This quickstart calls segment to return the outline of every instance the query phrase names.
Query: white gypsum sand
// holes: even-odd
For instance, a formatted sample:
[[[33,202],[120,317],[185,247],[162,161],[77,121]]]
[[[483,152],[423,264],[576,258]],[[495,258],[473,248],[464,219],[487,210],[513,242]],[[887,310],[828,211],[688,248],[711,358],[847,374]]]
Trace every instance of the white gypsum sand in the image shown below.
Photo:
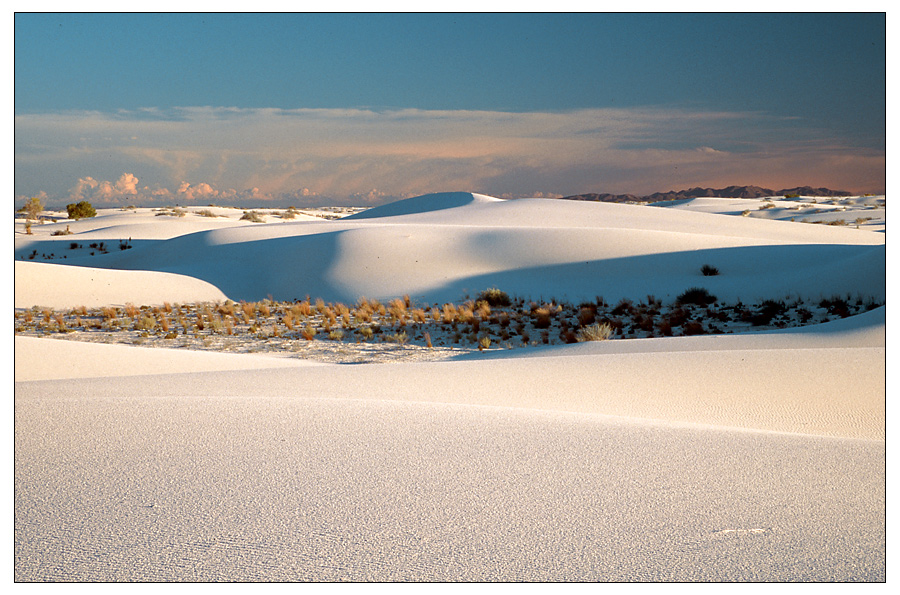
[[[335,366],[268,354],[232,354],[17,337],[15,341],[15,576],[17,580],[350,580],[877,581],[885,578],[885,317],[883,308],[823,324],[761,333],[635,339],[472,353],[444,361]],[[150,210],[100,212],[96,219],[33,225],[33,235],[16,234],[16,308],[88,306],[314,298],[354,303],[362,295],[384,301],[407,294],[422,302],[458,301],[493,286],[538,302],[659,298],[668,302],[690,287],[704,287],[723,300],[885,298],[885,235],[876,231],[651,207],[542,200],[503,201],[464,192],[414,198],[343,219],[247,221],[198,215],[158,216]],[[700,274],[704,263],[720,269],[714,277]],[[51,236],[69,224],[70,235]]]

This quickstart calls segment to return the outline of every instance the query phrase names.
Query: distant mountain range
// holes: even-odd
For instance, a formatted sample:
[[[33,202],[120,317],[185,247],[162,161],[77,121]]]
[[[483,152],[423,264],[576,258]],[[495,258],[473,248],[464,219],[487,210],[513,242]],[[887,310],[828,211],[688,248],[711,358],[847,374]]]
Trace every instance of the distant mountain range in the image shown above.
[[[611,202],[653,202],[704,197],[739,198],[759,198],[764,197],[797,195],[802,196],[825,197],[852,196],[850,192],[833,190],[826,188],[815,188],[808,186],[799,187],[775,191],[771,189],[755,186],[730,186],[722,189],[704,188],[695,187],[687,190],[659,192],[644,196],[629,194],[590,193],[563,197],[563,199],[572,200]]]

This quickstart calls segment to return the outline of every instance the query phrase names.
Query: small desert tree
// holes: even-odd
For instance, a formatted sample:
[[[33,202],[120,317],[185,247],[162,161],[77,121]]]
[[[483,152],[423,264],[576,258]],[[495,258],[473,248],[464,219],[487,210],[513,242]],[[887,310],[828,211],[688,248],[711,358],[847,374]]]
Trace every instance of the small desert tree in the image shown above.
[[[43,212],[44,206],[38,197],[31,197],[25,204],[22,210],[26,215],[26,220],[38,220],[40,212]]]
[[[87,201],[81,201],[78,203],[71,203],[67,205],[68,219],[75,219],[90,218],[96,216],[96,211],[92,205]]]

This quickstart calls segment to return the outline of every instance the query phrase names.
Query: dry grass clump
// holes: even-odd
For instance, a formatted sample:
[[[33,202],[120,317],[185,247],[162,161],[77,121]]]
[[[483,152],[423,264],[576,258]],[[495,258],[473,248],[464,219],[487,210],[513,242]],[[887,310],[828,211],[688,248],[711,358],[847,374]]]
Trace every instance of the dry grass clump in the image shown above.
[[[457,317],[458,321],[464,324],[468,324],[472,322],[475,317],[474,309],[474,305],[470,300],[457,309]]]
[[[298,317],[307,318],[312,315],[312,307],[308,299],[301,302],[294,304],[291,308],[291,312],[294,316]]]
[[[389,334],[384,336],[383,338],[385,342],[394,343],[401,345],[405,345],[408,341],[409,338],[407,332],[399,332],[397,333]]]
[[[552,309],[548,306],[541,307],[535,307],[531,310],[534,317],[534,326],[538,329],[546,329],[550,327],[551,323]]]
[[[166,208],[158,209],[155,216],[164,216],[185,217],[188,212],[184,209],[179,207],[175,207],[170,210]]]
[[[597,323],[583,328],[579,330],[576,336],[578,342],[597,341],[603,341],[609,339],[614,333],[613,327],[607,323]]]
[[[255,211],[245,211],[239,220],[246,221],[257,223],[265,223],[264,218],[260,214]]]
[[[451,303],[444,303],[442,309],[442,322],[445,324],[451,324],[457,321],[459,317],[459,313],[457,308],[455,304]]]
[[[241,302],[241,310],[243,314],[244,319],[249,322],[256,314],[256,304],[251,302]]]
[[[489,319],[491,314],[491,306],[487,301],[481,300],[476,302],[474,314],[483,320]]]

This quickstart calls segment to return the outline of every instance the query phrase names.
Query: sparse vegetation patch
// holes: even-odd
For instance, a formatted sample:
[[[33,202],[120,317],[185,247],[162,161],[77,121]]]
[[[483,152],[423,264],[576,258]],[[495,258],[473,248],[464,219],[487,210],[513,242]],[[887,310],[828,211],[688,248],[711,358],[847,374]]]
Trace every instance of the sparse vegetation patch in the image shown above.
[[[341,349],[340,345],[357,344],[356,353],[399,354],[426,349],[433,358],[460,351],[552,345],[599,340],[734,333],[815,324],[862,313],[884,304],[871,298],[829,297],[816,302],[767,300],[754,304],[721,304],[703,288],[691,288],[669,304],[651,295],[641,302],[624,299],[612,306],[601,300],[575,305],[557,302],[541,303],[509,298],[509,306],[489,305],[487,294],[461,303],[417,304],[407,296],[384,303],[360,297],[356,304],[328,303],[321,299],[284,302],[275,301],[178,304],[92,308],[80,306],[64,312],[39,307],[15,311],[14,332],[29,336],[50,336],[89,341],[137,343],[147,346],[177,346],[222,351],[247,352],[281,350],[312,359],[321,349]],[[372,361],[361,357],[348,351],[342,355],[352,361]]]

